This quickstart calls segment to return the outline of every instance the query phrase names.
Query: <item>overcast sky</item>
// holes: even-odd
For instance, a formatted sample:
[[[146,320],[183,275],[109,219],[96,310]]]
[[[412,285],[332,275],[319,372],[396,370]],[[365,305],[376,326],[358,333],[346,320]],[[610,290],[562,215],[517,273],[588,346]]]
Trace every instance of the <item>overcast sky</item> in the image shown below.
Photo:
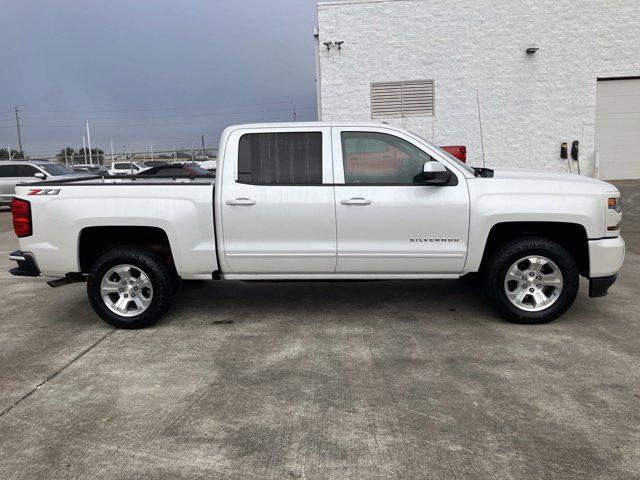
[[[311,31],[317,24],[315,0],[0,0],[2,16],[0,62],[0,145],[15,148],[17,141],[13,111],[15,104],[21,107],[23,148],[31,156],[54,153],[64,146],[81,147],[85,119],[90,120],[92,144],[108,150],[110,139],[121,153],[123,145],[137,145],[140,151],[153,143],[155,151],[200,144],[200,135],[204,133],[207,146],[217,146],[219,133],[226,125],[245,122],[291,120],[294,101],[299,120],[316,120],[314,39]]]

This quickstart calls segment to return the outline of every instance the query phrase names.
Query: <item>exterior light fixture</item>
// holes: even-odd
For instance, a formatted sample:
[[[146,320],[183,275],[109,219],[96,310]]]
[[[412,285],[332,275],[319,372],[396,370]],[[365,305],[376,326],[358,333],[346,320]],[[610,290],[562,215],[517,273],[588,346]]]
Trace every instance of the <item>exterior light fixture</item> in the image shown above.
[[[333,42],[331,41],[327,41],[329,42],[324,42],[322,43],[326,46],[327,50],[330,50],[331,46],[332,44],[333,46]]]
[[[345,42],[343,41],[335,41],[334,44],[338,47],[339,51],[341,49],[341,45]]]
[[[529,47],[526,49],[526,53],[532,55],[530,54],[534,54],[540,49],[537,47]]]

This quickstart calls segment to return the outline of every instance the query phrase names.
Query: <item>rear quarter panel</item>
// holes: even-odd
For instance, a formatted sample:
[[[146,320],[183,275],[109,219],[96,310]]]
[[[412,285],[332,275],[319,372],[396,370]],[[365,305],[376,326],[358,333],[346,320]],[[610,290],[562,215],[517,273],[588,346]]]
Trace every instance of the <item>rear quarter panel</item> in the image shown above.
[[[169,240],[177,272],[185,279],[211,279],[211,273],[218,269],[216,257],[213,221],[213,186],[209,184],[179,184],[153,185],[120,183],[122,184],[80,184],[51,186],[60,190],[59,195],[28,195],[29,187],[17,186],[17,196],[31,201],[33,225],[33,235],[19,240],[21,250],[33,253],[43,275],[58,277],[70,272],[79,272],[79,241],[82,230],[88,227],[105,226],[141,226],[156,227],[164,230]]]

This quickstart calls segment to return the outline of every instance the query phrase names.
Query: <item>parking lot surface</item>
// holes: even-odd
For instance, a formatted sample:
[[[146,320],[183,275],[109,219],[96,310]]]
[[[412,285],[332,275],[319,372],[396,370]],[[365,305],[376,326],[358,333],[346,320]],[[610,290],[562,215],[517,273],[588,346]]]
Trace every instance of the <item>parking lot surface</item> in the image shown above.
[[[156,327],[139,331],[114,330],[102,323],[90,308],[81,283],[52,290],[43,279],[11,278],[7,253],[17,247],[8,211],[0,211],[0,478],[184,478],[441,479],[640,478],[640,200],[640,182],[623,184],[624,236],[629,232],[627,258],[618,282],[604,299],[588,299],[585,281],[570,313],[548,325],[526,326],[505,323],[493,313],[472,281],[259,283],[207,282],[188,284],[169,313]]]

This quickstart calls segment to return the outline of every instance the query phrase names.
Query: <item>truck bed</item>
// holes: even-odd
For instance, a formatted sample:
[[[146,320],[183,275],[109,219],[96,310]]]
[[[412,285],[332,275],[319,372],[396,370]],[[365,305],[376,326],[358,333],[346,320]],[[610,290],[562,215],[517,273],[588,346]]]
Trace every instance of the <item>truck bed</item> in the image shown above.
[[[164,177],[136,175],[113,177],[82,177],[60,181],[44,181],[16,187],[16,196],[29,201],[34,225],[32,235],[21,239],[21,249],[26,252],[37,251],[38,270],[45,276],[62,277],[69,273],[81,272],[81,261],[78,254],[83,237],[90,229],[95,234],[97,228],[113,228],[145,227],[161,230],[170,241],[173,261],[179,275],[185,279],[211,279],[213,272],[218,270],[214,229],[213,196],[215,179],[212,175],[185,177]]]

